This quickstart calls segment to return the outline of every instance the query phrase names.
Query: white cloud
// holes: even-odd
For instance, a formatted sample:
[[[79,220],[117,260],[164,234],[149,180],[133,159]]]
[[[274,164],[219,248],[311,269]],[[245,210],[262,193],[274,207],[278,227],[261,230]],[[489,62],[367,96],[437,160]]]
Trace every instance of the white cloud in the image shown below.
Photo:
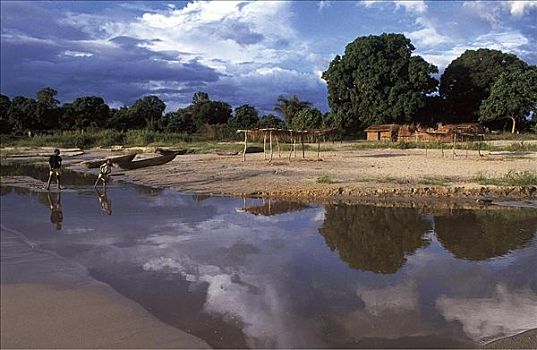
[[[427,10],[427,6],[425,2],[426,1],[421,0],[413,1],[406,1],[402,0],[404,1],[394,1],[394,5],[395,4],[397,9],[401,7],[403,7],[406,11],[415,13],[420,14],[424,14]]]
[[[319,11],[322,11],[327,8],[331,7],[331,3],[330,0],[320,0],[318,5]]]
[[[379,3],[382,1],[378,0],[363,0],[359,2],[356,4],[364,6],[368,8],[373,6],[375,3]]]
[[[463,325],[464,331],[473,339],[477,341],[490,341],[502,337],[513,335],[529,329],[537,328],[537,296],[531,290],[521,291],[509,291],[505,286],[497,285],[496,291],[491,297],[485,298],[455,298],[443,296],[436,301],[436,306],[448,321],[459,320]]]
[[[89,57],[93,56],[93,53],[77,51],[67,50],[63,52],[63,55],[67,56],[76,57]]]
[[[502,6],[499,4],[492,3],[489,1],[465,1],[462,6],[465,11],[473,15],[483,19],[487,22],[494,27],[500,26],[500,19],[502,10]]]
[[[518,1],[508,1],[507,5],[510,11],[510,14],[514,17],[521,17],[527,13],[529,13],[533,9],[537,9],[537,1],[520,1],[516,0]]]
[[[411,32],[404,33],[412,40],[416,47],[428,47],[441,45],[449,43],[453,40],[447,36],[440,34],[437,30],[435,26],[432,21],[424,17],[418,17],[415,23],[421,27],[421,29]]]
[[[426,60],[438,66],[440,71],[446,67],[453,60],[458,57],[467,50],[476,50],[482,48],[487,48],[512,53],[520,57],[529,53],[524,47],[530,43],[529,39],[519,32],[515,31],[498,32],[494,31],[477,37],[472,41],[465,43],[456,43],[455,45],[445,48],[441,47],[438,49],[432,48],[423,50],[419,45],[415,45],[418,47],[417,54],[421,55]]]
[[[381,289],[372,289],[358,288],[357,295],[364,301],[366,310],[374,316],[379,316],[385,313],[396,313],[409,312],[417,309],[418,301],[418,295],[415,284],[411,282],[408,282],[403,284],[393,286],[389,286]]]

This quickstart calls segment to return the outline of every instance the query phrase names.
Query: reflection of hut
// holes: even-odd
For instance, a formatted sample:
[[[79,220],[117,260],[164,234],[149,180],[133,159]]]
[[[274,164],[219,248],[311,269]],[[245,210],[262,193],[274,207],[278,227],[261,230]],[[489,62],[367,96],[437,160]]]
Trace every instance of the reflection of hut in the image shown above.
[[[382,125],[375,125],[371,126],[364,130],[367,134],[367,141],[396,141],[399,129],[399,125],[395,124],[384,124]]]

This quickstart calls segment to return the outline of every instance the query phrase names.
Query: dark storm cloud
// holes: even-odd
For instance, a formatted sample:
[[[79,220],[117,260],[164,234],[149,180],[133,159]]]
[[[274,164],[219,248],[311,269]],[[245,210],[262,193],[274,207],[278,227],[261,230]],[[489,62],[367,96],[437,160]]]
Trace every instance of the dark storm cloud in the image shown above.
[[[1,15],[1,21],[2,35],[8,32],[23,33],[28,36],[39,38],[55,38],[59,36],[66,40],[82,40],[89,39],[89,35],[77,28],[60,24],[59,20],[61,19],[59,12],[41,5],[47,3],[39,3],[8,1],[0,1]]]
[[[184,84],[201,88],[207,83],[217,81],[220,76],[216,71],[195,61],[183,61],[179,53],[171,51],[161,52],[154,52],[140,46],[148,42],[127,37],[116,37],[107,44],[57,40],[56,42],[10,38],[4,37],[1,44],[2,72],[1,83],[2,93],[12,96],[17,95],[33,96],[37,90],[45,86],[51,86],[59,91],[59,97],[64,103],[82,95],[95,95],[102,96],[110,101],[118,101],[129,104],[142,95],[154,93],[147,84],[151,82],[159,82],[173,84]]]

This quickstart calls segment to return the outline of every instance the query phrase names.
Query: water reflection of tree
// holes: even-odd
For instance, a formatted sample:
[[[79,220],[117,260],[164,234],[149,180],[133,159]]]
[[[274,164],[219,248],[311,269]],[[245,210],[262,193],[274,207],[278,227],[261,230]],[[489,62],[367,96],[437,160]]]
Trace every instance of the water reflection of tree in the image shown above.
[[[8,186],[0,186],[0,196],[3,196],[12,192],[12,187]]]
[[[331,205],[326,207],[325,220],[319,231],[324,237],[327,245],[333,250],[337,250],[341,259],[353,268],[387,274],[396,272],[403,265],[406,260],[405,256],[413,253],[417,249],[425,246],[430,242],[422,236],[431,226],[416,210],[408,208],[387,208],[368,206]]]
[[[458,258],[473,260],[483,260],[503,255],[513,250],[528,246],[537,231],[537,211],[533,209],[521,209],[460,211],[448,216],[435,216],[435,229],[439,240],[443,246]]]

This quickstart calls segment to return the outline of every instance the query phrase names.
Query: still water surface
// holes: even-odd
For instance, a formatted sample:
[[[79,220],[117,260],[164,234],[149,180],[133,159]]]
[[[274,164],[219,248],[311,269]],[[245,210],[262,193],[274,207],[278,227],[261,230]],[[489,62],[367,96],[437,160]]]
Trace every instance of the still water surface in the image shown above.
[[[436,210],[430,212],[407,208],[386,208],[362,205],[319,205],[197,196],[124,184],[114,185],[105,193],[96,193],[89,184],[93,179],[67,181],[73,191],[49,194],[2,186],[1,219],[3,227],[22,233],[33,244],[83,266],[94,279],[108,284],[126,297],[137,302],[162,321],[200,337],[215,347],[285,347],[473,347],[486,341],[537,327],[537,213],[536,209]]]

